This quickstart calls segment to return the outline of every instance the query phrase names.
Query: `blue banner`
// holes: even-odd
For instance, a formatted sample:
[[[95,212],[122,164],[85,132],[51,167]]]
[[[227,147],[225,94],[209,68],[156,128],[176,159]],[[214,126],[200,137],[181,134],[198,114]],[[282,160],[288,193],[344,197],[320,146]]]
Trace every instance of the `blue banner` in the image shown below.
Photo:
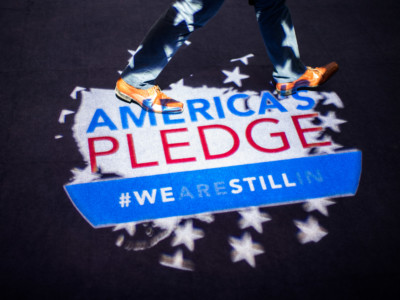
[[[211,169],[112,180],[66,185],[65,189],[75,206],[86,220],[94,227],[110,226],[120,223],[142,221],[175,216],[184,216],[210,212],[219,212],[254,206],[276,205],[315,198],[354,195],[357,190],[361,172],[361,151],[356,151],[268,162]]]

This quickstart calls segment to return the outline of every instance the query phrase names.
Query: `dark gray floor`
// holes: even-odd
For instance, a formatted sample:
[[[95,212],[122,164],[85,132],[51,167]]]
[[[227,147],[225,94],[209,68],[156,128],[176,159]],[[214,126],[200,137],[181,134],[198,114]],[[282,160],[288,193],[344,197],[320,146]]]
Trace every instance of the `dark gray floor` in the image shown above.
[[[71,176],[70,169],[84,164],[71,134],[73,117],[67,117],[65,125],[57,123],[61,109],[77,110],[79,102],[70,101],[70,93],[76,86],[112,89],[118,76],[117,71],[124,67],[129,56],[127,50],[136,48],[147,30],[167,6],[170,1],[90,0],[2,0],[0,6],[1,149],[0,174],[0,276],[1,291],[12,299],[21,294],[25,298],[114,299],[164,298],[273,299],[343,298],[354,299],[376,292],[384,299],[399,293],[399,214],[398,155],[399,149],[397,88],[400,76],[398,2],[365,0],[288,1],[293,17],[303,59],[307,64],[320,65],[332,60],[339,62],[340,70],[323,88],[337,93],[346,105],[338,116],[348,121],[342,128],[338,143],[363,151],[363,168],[360,187],[356,196],[342,199],[329,208],[329,218],[322,219],[323,226],[329,230],[329,236],[318,243],[302,245],[295,239],[296,227],[291,225],[294,218],[307,217],[300,205],[278,207],[270,211],[275,217],[262,241],[268,254],[257,260],[257,268],[253,269],[244,263],[233,264],[229,257],[230,246],[219,239],[237,219],[237,215],[223,214],[213,223],[204,227],[208,238],[198,243],[194,257],[198,264],[195,272],[184,272],[163,267],[158,264],[159,254],[170,246],[167,242],[145,252],[129,252],[115,246],[116,234],[109,229],[92,229],[72,206],[63,188]],[[263,90],[271,79],[271,66],[266,56],[252,8],[243,0],[227,0],[220,12],[206,27],[193,35],[190,47],[178,53],[162,74],[159,82],[162,87],[195,73],[190,85],[212,84],[217,78],[220,83],[224,76],[219,70],[228,64],[230,59],[252,52],[257,60],[250,71],[253,79],[243,89]],[[54,137],[60,133],[65,137],[57,141]]]

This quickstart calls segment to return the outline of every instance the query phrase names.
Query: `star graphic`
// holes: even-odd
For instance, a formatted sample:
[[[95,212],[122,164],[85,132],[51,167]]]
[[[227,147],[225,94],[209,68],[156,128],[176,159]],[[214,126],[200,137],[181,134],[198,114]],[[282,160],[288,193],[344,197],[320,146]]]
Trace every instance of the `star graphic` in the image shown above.
[[[214,222],[215,219],[213,214],[208,213],[204,213],[202,214],[194,215],[193,217],[203,222],[210,223]]]
[[[174,52],[175,51],[174,48],[169,45],[164,45],[163,49],[166,57],[168,58],[168,61],[171,59]]]
[[[251,54],[251,53],[249,54],[239,58],[231,59],[230,62],[241,61],[243,64],[248,65],[248,59],[255,56],[253,55],[255,54]]]
[[[138,45],[140,46],[136,49],[138,50],[132,50],[128,49],[128,51],[131,55],[129,59],[128,60],[128,65],[130,65],[133,69],[134,65],[134,55],[144,46],[142,45]],[[116,72],[119,72],[117,73],[121,75],[123,71],[120,70]]]
[[[71,171],[73,175],[73,182],[76,183],[80,183],[91,182],[100,179],[100,174],[96,173],[92,173],[91,169],[92,168],[88,167],[84,169],[75,168],[71,170]]]
[[[62,124],[65,123],[65,117],[68,115],[75,113],[75,111],[67,110],[68,109],[63,109],[60,114],[58,122]]]
[[[240,69],[241,68],[237,67],[232,71],[222,70],[222,72],[228,77],[224,80],[223,84],[224,83],[234,82],[238,87],[241,87],[242,85],[241,80],[245,79],[249,77],[248,75],[242,74],[240,73]]]
[[[125,223],[119,224],[114,227],[113,231],[116,231],[124,229],[127,231],[130,236],[134,236],[134,235],[136,231],[136,223],[134,222],[128,222],[130,223]]]
[[[168,218],[164,218],[153,220],[153,222],[154,226],[163,229],[170,231],[174,230],[181,220],[181,218],[177,217],[170,217]]]
[[[142,47],[142,45],[141,45],[136,49],[138,50],[132,50],[128,49],[128,52],[133,56],[134,56],[136,52],[140,50]]]
[[[76,86],[72,92],[71,91],[70,97],[75,100],[77,99],[77,96],[79,92],[87,90],[86,89],[86,88],[78,86]]]
[[[344,108],[343,102],[342,101],[339,97],[335,92],[322,92],[321,94],[324,96],[325,100],[323,101],[323,105],[327,105],[332,104],[336,106],[338,108]]]
[[[128,63],[133,69],[134,65],[134,57],[136,53],[142,49],[143,45],[139,45],[137,49],[135,50],[128,50],[128,51],[131,56],[128,60]],[[121,72],[122,74],[122,71]]]
[[[163,254],[160,259],[160,264],[164,266],[165,266],[182,270],[190,271],[194,271],[194,266],[192,262],[183,258],[183,253],[181,249],[180,249],[172,256],[171,256]]]
[[[326,137],[323,142],[329,142],[332,144],[325,146],[317,147],[315,150],[314,154],[331,154],[337,152],[334,150],[336,150],[343,147],[342,145],[335,143],[327,134]]]
[[[271,220],[269,214],[261,212],[260,211],[257,207],[253,207],[240,211],[238,211],[241,216],[241,218],[239,221],[239,227],[242,229],[250,227],[253,227],[257,232],[261,233],[263,232],[262,225],[263,222],[266,222]]]
[[[322,122],[321,126],[325,127],[326,128],[330,128],[334,131],[336,132],[340,132],[339,125],[347,122],[347,121],[339,119],[336,118],[335,112],[330,111],[326,116],[318,116],[318,117]]]
[[[182,22],[185,22],[186,25],[190,33],[194,31],[194,17],[197,11],[198,13],[202,8],[202,4],[191,3],[189,8],[187,3],[183,1],[181,2],[177,2],[172,6],[177,10],[177,14],[174,21],[174,26],[176,26]],[[189,13],[184,13],[189,10],[191,12]]]
[[[328,233],[323,227],[319,226],[318,221],[314,217],[310,216],[305,222],[298,221],[296,220],[294,221],[295,225],[299,228],[299,232],[297,234],[299,241],[303,244],[310,242],[319,242],[324,236],[328,234]]]
[[[304,210],[308,212],[310,212],[316,210],[317,210],[322,214],[326,216],[328,216],[328,212],[327,207],[331,205],[335,204],[335,202],[330,200],[326,198],[319,198],[315,199],[308,199],[303,205]]]
[[[123,243],[125,238],[123,234],[122,234],[120,235],[119,235],[115,243],[115,244],[117,247],[121,247]]]
[[[192,220],[188,220],[183,226],[178,226],[178,228],[174,231],[175,236],[172,241],[172,246],[176,246],[182,244],[183,244],[191,251],[195,250],[194,249],[194,240],[199,239],[204,237],[204,233],[201,229],[193,228],[193,224]]]
[[[257,243],[253,243],[251,236],[248,232],[245,232],[241,238],[229,237],[229,243],[233,248],[231,253],[231,257],[233,262],[237,262],[241,260],[246,260],[247,263],[254,268],[256,265],[254,256],[264,253],[264,249],[261,245]]]

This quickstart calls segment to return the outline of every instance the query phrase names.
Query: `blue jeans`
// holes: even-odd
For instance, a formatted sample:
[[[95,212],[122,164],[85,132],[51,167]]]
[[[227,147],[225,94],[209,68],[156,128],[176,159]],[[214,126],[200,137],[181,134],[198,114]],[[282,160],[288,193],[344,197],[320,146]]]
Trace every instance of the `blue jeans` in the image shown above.
[[[156,79],[172,57],[183,43],[187,40],[191,33],[205,25],[217,12],[225,0],[175,0],[167,10],[153,26],[148,33],[131,60],[121,75],[124,81],[137,88],[146,89],[154,85]],[[267,52],[274,67],[273,76],[276,81],[281,83],[294,81],[304,73],[306,68],[301,61],[294,29],[289,11],[285,4],[285,0],[255,0],[255,10],[257,19]]]

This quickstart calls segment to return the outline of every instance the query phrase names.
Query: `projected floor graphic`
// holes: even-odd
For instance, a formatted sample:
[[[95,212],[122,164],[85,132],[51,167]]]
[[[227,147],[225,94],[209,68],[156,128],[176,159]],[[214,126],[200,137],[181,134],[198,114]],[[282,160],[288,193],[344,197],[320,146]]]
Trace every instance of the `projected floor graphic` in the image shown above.
[[[254,9],[243,0],[228,0],[208,24],[190,37],[190,43],[183,45],[157,81],[162,90],[172,90],[175,84],[194,91],[206,85],[214,94],[178,94],[185,103],[185,115],[176,115],[165,121],[184,119],[183,123],[165,124],[162,116],[155,115],[156,125],[151,126],[149,114],[143,116],[143,127],[139,127],[141,111],[115,98],[112,92],[120,74],[130,56],[126,49],[135,49],[171,1],[93,0],[82,1],[4,0],[1,4],[1,79],[2,161],[0,170],[1,286],[5,299],[304,299],[367,299],[376,294],[378,299],[390,299],[397,292],[400,275],[400,218],[398,174],[399,146],[396,87],[400,65],[398,52],[400,40],[392,37],[399,23],[398,13],[400,2],[391,1],[379,6],[376,1],[286,1],[293,17],[302,60],[308,66],[321,66],[330,61],[338,62],[340,69],[327,83],[309,93],[303,91],[298,95],[316,100],[313,109],[300,111],[296,106],[308,106],[308,101],[280,99],[273,91],[272,76],[273,68],[260,35]],[[176,209],[177,204],[205,204],[230,202],[241,207],[226,211],[111,224],[92,226],[75,207],[63,186],[118,180],[142,180],[146,175],[133,175],[148,169],[154,179],[170,174],[156,174],[163,168],[171,168],[174,181],[178,173],[222,171],[218,179],[200,176],[195,180],[153,185],[142,183],[136,188],[123,189],[109,201],[117,211],[127,214],[162,205]],[[362,150],[362,172],[355,196],[294,200],[294,204],[242,206],[242,201],[268,200],[309,185],[307,177],[317,186],[321,177],[327,182],[326,174],[281,168],[275,171],[224,172],[229,168],[354,153]],[[323,127],[322,131],[304,132],[306,143],[333,141],[332,146],[303,148],[292,116],[318,113],[318,117],[297,119],[301,129]],[[284,146],[283,135],[271,137],[271,133],[284,133],[291,148],[280,152],[282,156],[299,150],[299,157],[268,159],[279,154],[260,152],[254,145],[272,149]],[[263,91],[269,91],[288,112],[281,112],[276,107],[259,115]],[[247,109],[245,97],[230,100],[238,112],[255,111],[252,116],[238,116],[227,106],[231,95],[250,93],[254,98]],[[72,133],[79,112],[88,116],[81,137],[76,139]],[[83,107],[103,93],[107,94],[104,106],[82,111]],[[142,137],[147,129],[155,143],[153,154],[148,155]],[[117,129],[99,125],[106,122],[98,108],[102,109]],[[165,149],[172,160],[190,158],[197,160],[167,164]],[[250,126],[253,121],[266,118],[277,119],[279,123],[263,122]],[[249,163],[233,160],[238,156],[253,160],[254,155],[261,159]],[[136,165],[157,162],[157,166],[138,167],[132,170],[132,163]],[[89,137],[93,146],[93,163],[90,164]],[[98,154],[113,149],[113,140],[118,150],[107,155]],[[119,174],[114,162],[128,169]],[[249,77],[234,81],[231,73]],[[245,136],[248,126],[254,143]],[[189,146],[172,147],[174,143],[189,143]],[[222,89],[236,91],[224,96]],[[93,118],[92,133],[86,133]],[[191,120],[190,105],[197,122]],[[91,166],[98,169],[100,173],[91,173]],[[224,143],[214,142],[218,134]],[[226,153],[225,157],[207,158]],[[226,159],[232,165],[222,166]],[[169,131],[184,128],[188,131]],[[200,169],[188,170],[195,165]]]
[[[115,244],[128,250],[145,250],[169,238],[173,247],[178,247],[175,254],[162,254],[159,261],[162,265],[187,270],[194,270],[196,262],[184,257],[180,247],[184,246],[191,252],[195,250],[195,241],[206,237],[203,231],[193,226],[193,219],[212,224],[218,212],[240,213],[238,225],[243,231],[242,237],[227,236],[227,241],[232,247],[231,257],[233,262],[244,260],[252,267],[256,266],[255,256],[263,253],[263,247],[246,231],[250,226],[262,235],[263,224],[271,219],[264,206],[303,202],[305,211],[316,210],[327,217],[327,207],[336,203],[328,198],[356,194],[361,170],[361,153],[335,143],[329,135],[329,130],[340,134],[340,125],[346,121],[336,118],[335,110],[343,109],[343,103],[335,92],[303,90],[289,97],[279,97],[271,91],[241,91],[225,85],[231,83],[240,88],[243,80],[252,80],[245,70],[255,55],[248,54],[231,60],[231,68],[220,70],[226,77],[224,81],[213,86],[192,87],[185,85],[184,78],[164,89],[165,94],[185,102],[185,113],[177,115],[164,115],[148,113],[136,105],[129,105],[116,99],[113,89],[103,89],[76,87],[70,97],[81,101],[78,112],[63,110],[59,120],[61,124],[66,115],[74,113],[73,135],[80,152],[87,163],[87,168],[72,170],[74,176],[65,188],[77,210],[94,227],[113,226],[113,231],[120,232]],[[294,225],[299,229],[297,237],[301,243],[317,242],[328,233],[313,216],[305,220],[294,220]],[[315,108],[320,105],[330,109],[324,115]],[[145,230],[146,239],[136,237],[137,230]],[[114,174],[116,178],[102,179],[102,174]]]

